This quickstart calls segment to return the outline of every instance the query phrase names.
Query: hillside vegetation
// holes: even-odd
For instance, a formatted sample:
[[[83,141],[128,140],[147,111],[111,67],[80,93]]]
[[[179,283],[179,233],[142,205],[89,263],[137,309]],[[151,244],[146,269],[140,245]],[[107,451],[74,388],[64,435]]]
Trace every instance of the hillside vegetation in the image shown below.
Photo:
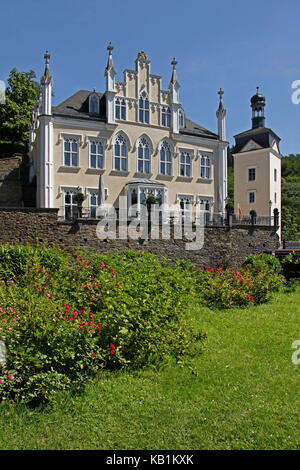
[[[300,154],[291,154],[291,155],[283,157],[282,162],[282,226],[286,226],[286,240],[300,240]]]

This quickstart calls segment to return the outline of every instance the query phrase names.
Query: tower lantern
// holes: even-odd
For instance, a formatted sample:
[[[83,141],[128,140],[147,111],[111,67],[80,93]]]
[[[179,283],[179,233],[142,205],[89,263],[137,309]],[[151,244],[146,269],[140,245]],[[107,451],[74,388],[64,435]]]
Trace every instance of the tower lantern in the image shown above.
[[[261,127],[265,127],[265,118],[264,114],[265,102],[265,97],[263,94],[259,93],[259,87],[255,87],[257,88],[257,90],[256,94],[251,97],[252,119],[252,129],[253,129]]]

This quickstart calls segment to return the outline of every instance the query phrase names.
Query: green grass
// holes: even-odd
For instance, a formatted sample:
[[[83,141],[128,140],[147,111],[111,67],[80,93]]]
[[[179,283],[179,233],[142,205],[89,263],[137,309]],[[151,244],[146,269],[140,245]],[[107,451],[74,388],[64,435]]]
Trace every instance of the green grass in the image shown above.
[[[300,287],[294,292],[283,292],[276,294],[272,301],[264,305],[218,312],[196,306],[191,310],[191,314],[199,318],[199,325],[208,335],[204,352],[195,361],[194,366],[198,371],[198,376],[179,366],[169,366],[158,371],[150,369],[134,373],[104,373],[79,396],[61,393],[50,407],[33,409],[23,406],[0,405],[0,449],[115,449],[139,450],[146,449],[188,450],[203,449],[300,449],[299,404],[300,366],[292,364],[292,342],[300,338]]]

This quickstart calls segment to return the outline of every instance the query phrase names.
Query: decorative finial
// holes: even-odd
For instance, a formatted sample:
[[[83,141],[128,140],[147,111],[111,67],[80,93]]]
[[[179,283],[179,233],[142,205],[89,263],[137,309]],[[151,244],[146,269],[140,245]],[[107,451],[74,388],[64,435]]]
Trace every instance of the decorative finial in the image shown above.
[[[148,56],[144,51],[140,51],[139,53],[138,51],[138,59],[141,60],[148,61]]]
[[[107,47],[107,51],[108,49],[110,56],[112,53],[112,49],[113,51],[114,47],[111,43],[110,41]]]
[[[257,93],[258,95],[259,86],[256,86]]]
[[[114,47],[111,43],[110,41],[107,47],[108,52],[109,51],[108,61],[107,65],[106,70],[114,69],[114,67],[112,55],[112,51],[114,48]]]
[[[49,66],[50,57],[51,57],[48,51],[47,49],[44,55],[45,63],[44,79],[46,79],[50,77],[50,73]]]
[[[219,91],[218,92],[218,93],[220,97],[220,101],[222,101],[224,92],[221,87]]]
[[[221,87],[220,90],[218,92],[220,99],[218,111],[224,111],[223,100],[223,96],[224,92]]]
[[[49,60],[51,56],[50,55],[47,49],[44,55],[44,58],[46,62],[46,64],[49,64]]]
[[[174,57],[171,63],[171,64],[173,67],[173,68],[170,84],[175,84],[177,82],[178,84],[178,79],[176,70],[176,66],[178,62],[177,62],[175,58]]]

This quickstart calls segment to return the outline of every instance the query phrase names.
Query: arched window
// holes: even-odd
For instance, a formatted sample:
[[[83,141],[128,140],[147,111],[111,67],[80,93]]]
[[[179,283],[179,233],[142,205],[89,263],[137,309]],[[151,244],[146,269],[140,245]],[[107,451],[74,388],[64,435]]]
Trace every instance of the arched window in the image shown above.
[[[104,157],[103,146],[101,142],[94,140],[96,141],[90,141],[90,168],[97,169],[103,169],[104,167]]]
[[[116,98],[115,105],[115,118],[118,119],[126,120],[126,104],[125,99],[120,98]]]
[[[170,146],[167,141],[163,141],[161,145],[160,152],[160,174],[162,175],[166,175],[171,176],[172,174],[172,159]]]
[[[200,161],[200,177],[203,178],[210,179],[211,177],[211,164],[210,157],[208,156],[202,155]]]
[[[140,96],[139,103],[139,122],[144,123],[149,123],[149,99],[148,101],[147,95],[145,91],[143,91]]]
[[[78,189],[72,188],[65,188],[64,187],[63,192],[64,215],[65,220],[74,220],[77,216],[78,207],[75,196],[76,196],[77,190]]]
[[[171,125],[171,112],[169,107],[163,107],[162,110],[162,126],[165,126],[170,127]]]
[[[128,152],[126,142],[124,137],[120,134],[118,134],[115,139],[114,148],[114,169],[116,170],[127,171],[128,169]]]
[[[140,138],[139,143],[137,149],[137,168],[138,172],[143,173],[150,173],[150,147],[149,142],[145,137],[141,137],[143,138]]]
[[[181,152],[180,157],[180,176],[183,176],[190,177],[192,173],[191,168],[192,170],[192,164],[191,166],[192,159],[190,153],[186,152]]]
[[[96,212],[98,205],[98,193],[99,192],[90,190],[89,193],[89,216],[92,218],[96,218]]]
[[[92,113],[98,114],[99,112],[99,99],[97,95],[93,94],[91,94],[89,100],[89,112]]]
[[[64,165],[67,166],[78,166],[78,143],[77,139],[67,138],[65,139],[64,140]]]

